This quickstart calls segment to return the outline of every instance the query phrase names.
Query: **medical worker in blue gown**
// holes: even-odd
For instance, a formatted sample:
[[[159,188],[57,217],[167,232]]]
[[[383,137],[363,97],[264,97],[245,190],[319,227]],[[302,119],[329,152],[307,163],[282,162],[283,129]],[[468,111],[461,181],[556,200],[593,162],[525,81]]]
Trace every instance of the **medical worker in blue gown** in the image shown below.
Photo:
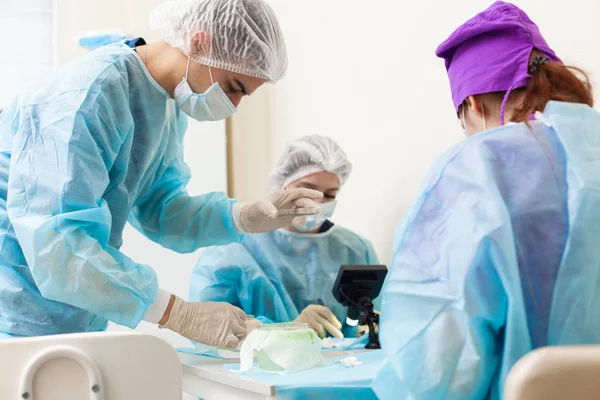
[[[468,138],[440,156],[425,180],[419,194],[397,229],[393,258],[382,295],[381,344],[388,364],[378,374],[373,386],[380,399],[501,399],[507,373],[522,356],[541,346],[600,343],[600,119],[600,114],[592,108],[592,89],[584,73],[564,65],[547,44],[536,25],[516,6],[498,1],[456,30],[436,51],[445,60],[454,105]]]
[[[287,146],[277,165],[268,178],[268,189],[274,193],[282,189],[303,188],[316,190],[324,193],[319,214],[308,218],[303,226],[286,228],[266,233],[247,235],[242,242],[220,247],[212,247],[204,251],[193,272],[190,290],[190,300],[228,302],[255,316],[263,323],[296,321],[306,323],[323,337],[327,334],[337,337],[357,335],[357,328],[346,325],[346,309],[333,298],[332,289],[340,267],[344,264],[378,264],[377,256],[370,242],[357,234],[332,222],[330,218],[336,206],[338,193],[348,178],[352,167],[344,152],[336,142],[328,137],[314,135],[300,138]]]
[[[133,328],[143,319],[172,330],[188,338],[208,344],[234,346],[246,335],[245,313],[227,304],[189,303],[159,289],[156,274],[150,266],[141,265],[120,252],[123,229],[127,221],[153,241],[178,252],[191,252],[200,247],[241,241],[247,232],[264,232],[293,224],[291,218],[278,217],[278,210],[302,207],[318,210],[310,198],[321,199],[322,193],[302,189],[275,192],[268,200],[246,205],[234,201],[221,192],[189,197],[185,188],[190,176],[183,159],[183,137],[188,116],[201,121],[221,120],[233,114],[242,97],[251,94],[265,82],[274,82],[283,77],[288,62],[284,42],[275,14],[263,0],[195,0],[164,3],[153,12],[153,24],[164,30],[165,40],[148,46],[142,39],[105,46],[59,69],[16,98],[0,115],[0,333],[5,336],[28,336],[105,330],[108,320]]]

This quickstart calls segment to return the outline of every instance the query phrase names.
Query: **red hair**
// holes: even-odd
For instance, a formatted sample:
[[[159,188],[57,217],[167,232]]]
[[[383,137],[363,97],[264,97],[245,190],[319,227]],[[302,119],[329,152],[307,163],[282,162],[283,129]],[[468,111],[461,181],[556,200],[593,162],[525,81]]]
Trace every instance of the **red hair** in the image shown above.
[[[583,70],[557,62],[546,61],[538,64],[535,71],[532,71],[532,75],[528,82],[527,86],[515,91],[522,95],[522,100],[519,105],[512,109],[512,114],[511,121],[516,122],[522,122],[527,120],[530,115],[537,111],[543,111],[547,103],[552,100],[566,102],[586,104],[593,107],[593,90],[589,79]],[[535,51],[532,54],[532,59],[539,56],[539,52]]]

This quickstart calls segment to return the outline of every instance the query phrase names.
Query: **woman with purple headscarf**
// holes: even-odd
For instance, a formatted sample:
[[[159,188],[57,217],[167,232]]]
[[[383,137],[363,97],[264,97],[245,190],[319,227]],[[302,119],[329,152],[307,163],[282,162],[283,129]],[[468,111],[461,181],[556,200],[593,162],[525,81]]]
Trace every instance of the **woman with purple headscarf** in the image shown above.
[[[540,346],[600,343],[600,245],[600,114],[592,108],[592,87],[581,70],[564,66],[525,13],[512,4],[497,2],[458,28],[437,50],[437,55],[445,60],[454,105],[468,138],[441,156],[423,184],[422,191],[397,229],[394,254],[382,296],[381,344],[388,360],[372,385],[380,399],[501,399],[508,370],[523,356]]]

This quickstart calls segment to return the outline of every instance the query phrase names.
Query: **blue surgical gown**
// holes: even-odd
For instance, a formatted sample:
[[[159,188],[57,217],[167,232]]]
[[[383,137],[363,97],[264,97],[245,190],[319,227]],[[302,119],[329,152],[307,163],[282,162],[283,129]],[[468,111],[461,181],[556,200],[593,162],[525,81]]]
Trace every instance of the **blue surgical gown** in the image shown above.
[[[151,267],[137,263],[119,251],[124,227],[127,221],[153,241],[179,252],[190,252],[202,246],[225,244],[243,239],[234,226],[230,211],[233,202],[222,192],[190,197],[185,188],[190,176],[183,159],[183,136],[187,121],[165,90],[155,82],[134,50],[123,42],[98,49],[61,68],[16,98],[0,115],[0,332],[27,336],[103,330],[109,321],[134,328],[154,301],[158,288],[156,275]]]
[[[319,299],[332,311],[343,324],[343,333],[347,335],[355,330],[345,325],[347,309],[339,304],[333,296],[332,291],[340,266],[348,264],[376,265],[378,261],[377,256],[370,242],[349,230],[334,224],[330,229],[322,233],[313,234],[297,233],[281,230],[260,234],[247,235],[243,242],[220,247],[212,247],[203,252],[191,276],[190,301],[214,301],[227,302],[239,307],[263,322],[284,322],[293,321],[303,309],[312,304],[317,304]]]
[[[550,101],[544,112],[545,124],[539,121],[502,127],[479,134],[462,142],[440,158],[426,179],[420,193],[397,229],[394,253],[382,295],[381,343],[388,360],[373,384],[380,399],[502,399],[504,381],[510,369],[522,357],[539,346],[600,343],[600,114],[588,106]]]

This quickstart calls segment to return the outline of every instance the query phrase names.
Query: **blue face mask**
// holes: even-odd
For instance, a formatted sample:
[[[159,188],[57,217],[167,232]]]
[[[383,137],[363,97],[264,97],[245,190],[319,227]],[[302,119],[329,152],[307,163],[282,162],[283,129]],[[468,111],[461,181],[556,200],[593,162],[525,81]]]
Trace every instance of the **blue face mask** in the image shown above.
[[[218,84],[213,81],[211,69],[209,65],[209,72],[212,84],[204,93],[198,94],[193,92],[188,82],[188,77],[190,61],[190,57],[188,55],[188,62],[186,70],[186,76],[176,88],[174,92],[174,98],[180,109],[190,117],[199,121],[215,121],[222,120],[230,116],[236,112],[236,108],[223,91]]]
[[[319,211],[316,215],[307,216],[305,224],[301,226],[296,228],[298,231],[305,232],[310,232],[318,229],[326,220],[332,216],[337,204],[337,200],[334,200],[329,202],[321,204],[319,207]]]

